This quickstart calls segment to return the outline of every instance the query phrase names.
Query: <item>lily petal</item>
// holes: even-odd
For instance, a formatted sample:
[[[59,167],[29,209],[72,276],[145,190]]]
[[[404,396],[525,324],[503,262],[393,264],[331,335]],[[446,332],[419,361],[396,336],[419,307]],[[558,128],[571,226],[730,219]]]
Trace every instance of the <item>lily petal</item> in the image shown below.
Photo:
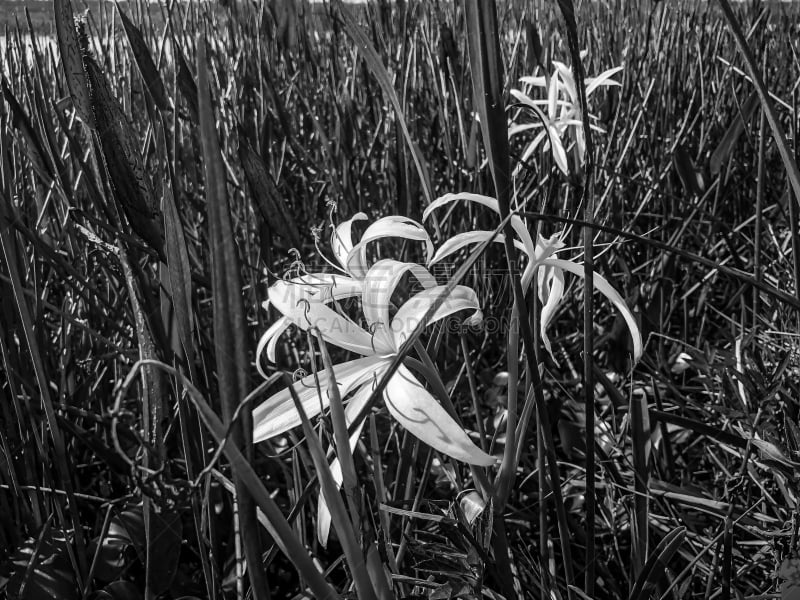
[[[587,99],[593,91],[599,87],[612,85],[621,86],[620,82],[610,79],[624,68],[619,66],[608,70],[593,78],[587,79],[586,95]]]
[[[291,281],[279,281],[271,286],[268,293],[270,304],[296,325],[304,330],[315,327],[320,331],[324,340],[345,349],[365,355],[373,354],[372,337],[352,320],[330,308],[324,303],[332,293],[331,288],[313,288],[303,284],[298,284]]]
[[[332,233],[330,242],[333,253],[335,257],[343,269],[347,270],[346,260],[348,255],[353,248],[354,244],[352,240],[352,226],[355,221],[362,221],[368,219],[367,215],[362,212],[354,214],[349,220],[345,221],[336,227]]]
[[[405,366],[401,365],[389,382],[384,393],[387,408],[394,418],[410,433],[439,452],[466,463],[475,465],[488,466],[496,464],[497,459],[487,454],[472,442],[468,435],[420,383]]]
[[[388,216],[378,220],[366,229],[359,243],[355,245],[346,258],[347,270],[357,277],[364,277],[368,271],[366,249],[368,243],[384,238],[400,238],[425,242],[426,246],[426,262],[433,254],[433,244],[429,235],[422,225],[411,219],[400,216]]]
[[[390,347],[393,346],[390,331],[389,311],[393,294],[404,275],[408,273],[412,274],[424,288],[430,288],[436,286],[436,278],[424,267],[415,263],[409,263],[388,259],[377,261],[369,270],[364,280],[364,289],[362,297],[363,312],[367,322],[374,331],[375,338],[379,339]]]
[[[254,442],[260,442],[282,434],[302,423],[294,405],[290,390],[288,388],[273,395],[253,410]],[[380,373],[380,367],[387,364],[387,360],[376,356],[370,356],[339,364],[334,367],[335,378],[343,398],[354,389],[367,382]],[[318,393],[314,374],[309,375],[294,384],[301,403],[308,417],[314,417],[330,404],[327,391],[330,377],[328,370],[322,370],[317,373],[322,394]]]
[[[264,378],[268,377],[262,368],[260,358],[266,347],[267,358],[270,362],[275,363],[275,354],[277,342],[279,338],[291,325],[291,321],[285,317],[281,317],[271,326],[267,330],[259,340],[256,351],[256,365],[259,372]]]
[[[439,248],[429,264],[431,265],[438,263],[468,245],[483,243],[494,235],[494,231],[479,230],[458,234],[446,240]],[[494,238],[494,242],[504,243],[505,237],[503,233],[498,233]],[[518,240],[514,238],[514,245],[520,250],[525,252],[525,246]]]
[[[594,287],[610,300],[621,313],[627,324],[633,340],[633,361],[637,363],[643,353],[643,346],[641,334],[637,320],[622,297],[603,276],[595,272],[593,276]],[[581,277],[585,277],[585,270],[584,265],[575,263],[571,261],[562,259],[551,258],[541,262],[542,265],[551,266],[568,271]]]
[[[439,197],[426,208],[423,213],[423,222],[428,218],[432,211],[453,202],[461,200],[478,203],[492,210],[499,215],[500,214],[499,205],[496,199],[483,195],[471,193],[450,193]],[[512,227],[519,237],[523,244],[533,252],[534,246],[531,236],[525,224],[521,218],[516,215],[512,215],[510,223]]]
[[[549,266],[544,266],[539,268],[539,284],[538,288],[539,297],[543,305],[540,317],[540,332],[542,343],[555,362],[556,359],[552,350],[551,342],[547,333],[547,327],[555,315],[556,310],[563,297],[564,289],[564,278],[562,270]]]
[[[579,101],[576,84],[575,84],[571,69],[561,62],[557,61],[553,61],[553,65],[556,67],[556,71],[563,81],[566,90],[573,104],[577,104]],[[553,77],[555,80],[555,72]]]
[[[408,299],[398,310],[391,322],[391,331],[398,349],[420,323],[429,309],[446,290],[447,286],[441,285],[422,291]],[[471,310],[475,313],[470,318],[480,320],[482,316],[476,292],[471,288],[459,284],[448,295],[446,299],[433,315],[427,324],[429,325],[462,310]]]

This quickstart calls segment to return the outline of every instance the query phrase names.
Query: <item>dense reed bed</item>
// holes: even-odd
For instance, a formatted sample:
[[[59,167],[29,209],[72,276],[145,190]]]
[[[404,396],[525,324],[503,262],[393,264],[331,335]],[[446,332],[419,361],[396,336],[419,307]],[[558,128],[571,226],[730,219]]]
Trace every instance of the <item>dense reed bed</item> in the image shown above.
[[[84,16],[78,4],[55,0],[51,28],[22,18],[3,37],[0,130],[0,594],[27,599],[230,598],[796,598],[798,544],[800,235],[796,178],[800,33],[797,9],[782,5],[736,5],[732,20],[716,4],[607,2],[497,2],[377,2],[359,8],[278,1],[259,3],[92,4]],[[504,246],[483,240],[431,268],[442,288],[475,290],[483,324],[449,320],[407,331],[411,340],[392,348],[363,411],[363,434],[347,452],[351,400],[329,381],[330,412],[254,445],[252,410],[298,375],[320,372],[350,355],[322,332],[293,330],[275,343],[273,364],[256,351],[258,340],[284,312],[270,294],[286,275],[325,270],[331,231],[359,211],[371,220],[396,214],[420,222],[438,247],[457,234],[478,230],[506,233]],[[553,73],[553,60],[566,64],[578,81],[618,66],[617,83],[579,96],[583,116],[598,116],[583,167],[572,149],[566,175],[543,147],[523,159],[531,132],[508,136],[507,125],[536,123],[512,88],[546,100],[546,91],[521,84],[520,77]],[[626,319],[579,277],[568,278],[544,338],[538,293],[524,289],[511,212],[545,239],[562,230],[563,250],[588,280],[607,279],[634,312],[645,347],[640,360]],[[498,456],[497,466],[467,465],[423,443],[413,424],[383,407],[380,391],[409,364],[482,452]],[[426,262],[417,229],[403,241],[381,242],[381,257]],[[465,200],[425,210],[449,192],[496,197],[497,213]],[[339,494],[325,453],[338,456],[345,489]],[[333,518],[331,532],[320,535],[321,503]]]

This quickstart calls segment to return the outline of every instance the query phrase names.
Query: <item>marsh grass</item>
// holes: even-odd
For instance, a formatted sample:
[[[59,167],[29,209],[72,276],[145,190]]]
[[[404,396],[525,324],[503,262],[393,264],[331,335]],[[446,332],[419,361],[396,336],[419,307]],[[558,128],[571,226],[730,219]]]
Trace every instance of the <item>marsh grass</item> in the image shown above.
[[[777,567],[798,552],[796,509],[800,457],[798,333],[800,259],[796,189],[798,57],[796,7],[749,4],[721,12],[715,4],[557,3],[485,3],[377,2],[361,7],[189,3],[90,5],[82,37],[72,29],[67,0],[57,0],[60,34],[26,17],[10,25],[2,39],[0,129],[0,594],[23,598],[153,598],[430,597],[753,598],[782,593]],[[255,341],[276,316],[261,309],[268,285],[299,260],[314,267],[316,228],[358,212],[420,216],[432,199],[455,190],[497,195],[505,215],[517,209],[545,237],[566,227],[568,251],[610,279],[638,313],[647,343],[644,358],[631,369],[631,342],[623,321],[572,284],[549,331],[557,361],[538,348],[537,299],[520,288],[510,248],[481,246],[452,266],[449,279],[482,291],[486,321],[518,325],[494,331],[428,329],[400,352],[431,360],[462,421],[504,462],[488,473],[443,458],[391,423],[372,398],[341,497],[330,481],[324,447],[345,445],[339,398],[322,427],[252,446],[248,411],[286,378],[278,372],[263,385],[253,365]],[[575,65],[581,49],[587,74],[624,64],[620,86],[591,97],[606,133],[597,137],[583,180],[565,180],[544,152],[511,175],[526,141],[507,140],[508,90],[521,77],[558,60]],[[505,222],[461,203],[430,223],[436,242],[471,229],[501,230]],[[278,366],[287,373],[327,365],[339,350],[311,345],[299,334],[278,344]],[[336,528],[326,549],[318,543],[313,522],[320,484],[335,508]]]

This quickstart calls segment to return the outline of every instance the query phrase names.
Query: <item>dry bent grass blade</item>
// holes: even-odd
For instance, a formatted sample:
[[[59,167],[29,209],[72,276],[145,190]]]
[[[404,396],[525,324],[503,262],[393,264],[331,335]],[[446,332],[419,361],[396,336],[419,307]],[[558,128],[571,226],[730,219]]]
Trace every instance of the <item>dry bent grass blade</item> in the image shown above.
[[[227,193],[227,181],[221,153],[212,102],[204,36],[198,35],[197,43],[198,99],[201,144],[204,163],[209,235],[213,305],[213,334],[219,391],[225,423],[230,425],[241,399],[246,396],[248,385],[247,367],[249,363],[247,355],[247,341],[249,337],[245,324],[240,267]],[[245,484],[238,475],[234,475],[242,531],[249,533],[243,539],[251,586],[256,600],[267,598],[269,594],[261,556],[262,549],[259,538],[255,503]],[[252,449],[252,425],[249,411],[245,411],[232,428],[231,437],[236,448]]]
[[[183,386],[201,418],[216,442],[221,448],[229,462],[237,479],[241,481],[262,512],[265,518],[263,523],[279,548],[295,566],[315,598],[322,600],[338,600],[339,596],[327,581],[317,567],[301,541],[297,537],[278,506],[260,480],[247,459],[234,444],[226,443],[229,431],[212,409],[202,395],[180,372],[165,364],[154,361],[138,361],[126,378],[118,393],[123,395],[133,382],[139,370],[146,366],[158,367],[171,375]]]
[[[175,522],[175,515],[170,512],[161,512],[153,503],[149,495],[143,493],[143,513],[146,542],[145,563],[145,598],[154,598],[168,589],[177,569],[177,556],[172,556],[171,560],[165,562],[165,549],[166,533],[172,533],[170,537],[174,540],[177,529],[168,525]],[[144,467],[150,471],[157,471],[164,466],[165,454],[163,424],[166,408],[164,403],[168,395],[164,374],[158,369],[148,366],[142,368],[142,417],[146,443],[153,452],[146,451],[144,458]],[[123,248],[119,247],[119,254],[128,288],[134,319],[140,360],[157,360],[156,349],[145,312],[138,298],[139,288]],[[178,548],[180,545],[180,534],[178,534]]]
[[[349,10],[345,8],[339,12],[343,21],[345,31],[361,52],[367,64],[393,108],[400,127],[419,175],[422,188],[427,204],[433,203],[434,197],[426,171],[425,164],[419,148],[412,139],[403,113],[402,108],[390,76],[377,51],[364,31],[354,20]]]
[[[159,211],[154,195],[151,181],[145,170],[143,160],[136,142],[133,130],[128,119],[119,103],[112,93],[103,71],[88,52],[83,53],[83,59],[90,86],[91,103],[94,111],[96,132],[115,197],[125,214],[133,230],[154,250],[163,258],[164,254],[164,246],[162,225],[158,216]]]
[[[138,69],[155,104],[159,109],[165,111],[169,109],[169,102],[164,84],[142,34],[116,2],[114,3],[119,14]]]
[[[81,55],[81,51],[75,26],[73,10],[70,0],[54,0],[53,2],[57,41],[65,73],[68,88],[72,97],[73,104],[81,120],[90,128],[94,128],[94,118],[87,81],[87,77]]]

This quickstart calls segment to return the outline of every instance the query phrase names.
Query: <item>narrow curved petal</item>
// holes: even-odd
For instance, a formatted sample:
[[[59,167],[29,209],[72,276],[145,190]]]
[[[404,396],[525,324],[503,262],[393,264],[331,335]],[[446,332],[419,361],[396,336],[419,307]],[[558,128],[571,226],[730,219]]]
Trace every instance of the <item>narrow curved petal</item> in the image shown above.
[[[563,270],[547,266],[539,269],[539,284],[538,288],[539,297],[542,303],[542,308],[540,318],[540,333],[543,345],[554,360],[556,359],[553,353],[551,343],[547,331],[547,327],[555,315],[556,310],[563,297],[564,289],[564,281]]]
[[[509,139],[516,135],[533,129],[537,129],[543,126],[541,122],[535,121],[536,122],[521,124],[516,124],[510,125],[508,129],[508,133]]]
[[[391,322],[391,329],[397,349],[409,337],[423,319],[429,308],[438,300],[439,296],[446,292],[447,286],[442,285],[424,290],[410,298],[400,307]],[[471,319],[481,320],[482,316],[477,296],[474,290],[466,286],[457,285],[448,295],[427,324],[430,325],[459,311],[468,310],[474,311]]]
[[[519,79],[522,83],[530,85],[541,87],[546,87],[546,78],[543,76],[524,76]]]
[[[550,86],[548,89],[548,118],[553,119],[557,118],[558,95],[560,87],[559,74],[556,71],[551,78]]]
[[[345,316],[337,312],[325,304],[332,292],[330,288],[316,288],[290,281],[278,281],[268,291],[270,304],[293,323],[304,330],[316,327],[325,341],[347,350],[365,355],[374,354],[371,335]]]
[[[446,240],[439,248],[430,263],[432,265],[437,263],[465,247],[470,245],[483,243],[494,235],[493,231],[480,230],[458,234]],[[526,250],[522,242],[515,238],[514,245],[518,250],[525,252]],[[503,233],[498,233],[494,238],[494,242],[504,243],[505,237]]]
[[[256,351],[256,365],[259,372],[264,378],[268,377],[262,368],[260,358],[261,354],[266,350],[268,361],[274,363],[275,361],[275,354],[277,342],[279,338],[291,325],[291,321],[285,317],[281,317],[271,326],[267,330],[259,340]]]
[[[302,423],[295,406],[290,392],[288,388],[273,395],[253,410],[253,434],[254,442],[260,442],[282,434]],[[333,367],[340,394],[343,398],[354,389],[364,384],[380,373],[381,365],[386,365],[386,360],[375,356],[369,356],[340,364]],[[330,378],[328,370],[320,370],[317,374],[322,395],[319,394],[313,373],[293,384],[306,414],[310,418],[317,415],[329,405],[327,389]]]
[[[621,84],[615,80],[610,79],[624,68],[620,66],[607,70],[596,77],[587,79],[586,96],[589,97],[594,90],[601,86],[608,86],[613,85],[620,86]]]
[[[467,434],[410,372],[407,367],[401,365],[389,382],[384,393],[385,404],[393,417],[410,433],[436,450],[457,460],[473,465],[490,466],[496,464],[497,459],[487,454],[472,442]]]
[[[557,166],[565,175],[569,175],[569,168],[566,153],[558,132],[554,129],[556,128],[548,127],[549,139],[551,145],[553,158]]]
[[[376,338],[393,347],[390,331],[390,321],[389,312],[392,297],[398,285],[406,273],[412,274],[425,289],[436,286],[436,278],[424,267],[415,263],[409,263],[388,259],[384,259],[374,264],[368,272],[364,280],[364,289],[362,297],[362,306],[365,317]]]
[[[426,262],[433,255],[433,244],[429,235],[422,225],[411,219],[399,216],[388,216],[378,220],[366,229],[359,243],[355,245],[346,258],[347,270],[357,277],[364,277],[368,271],[366,249],[369,243],[385,238],[400,238],[423,242],[426,246]]]
[[[474,202],[482,205],[500,215],[499,205],[496,199],[486,196],[478,194],[462,192],[463,193],[456,193],[446,194],[433,201],[423,212],[423,221],[425,221],[434,210],[455,201],[463,200],[469,202]],[[529,232],[525,224],[521,218],[516,215],[513,215],[510,222],[513,229],[526,248],[530,248],[532,253],[534,246],[533,241]]]
[[[348,428],[365,405],[374,390],[372,385],[365,384],[354,395],[345,408],[345,417]],[[318,502],[317,529],[317,537],[323,547],[327,547],[331,523],[331,515],[327,504],[324,500],[320,490]],[[340,460],[337,456],[330,464],[331,472],[335,484],[340,488],[343,482],[343,474]],[[366,421],[362,421],[356,428],[349,438],[349,451],[353,453]]]
[[[621,296],[605,278],[597,273],[593,273],[593,279],[594,287],[610,300],[620,312],[628,325],[633,341],[633,359],[635,363],[641,358],[643,351],[643,344],[640,330],[636,319],[624,300]],[[551,266],[568,271],[581,277],[585,277],[585,272],[584,265],[575,263],[568,260],[551,258],[541,262],[542,265]]]
[[[553,61],[553,65],[556,67],[556,71],[563,81],[566,90],[573,104],[577,104],[579,100],[577,92],[577,88],[573,77],[571,69],[564,64],[558,61]],[[553,79],[556,78],[554,73]]]
[[[330,242],[333,253],[335,257],[343,269],[347,270],[346,260],[348,255],[353,248],[354,244],[352,240],[352,226],[355,221],[362,221],[368,219],[367,215],[362,212],[354,214],[349,220],[345,221],[336,227],[332,233]]]

